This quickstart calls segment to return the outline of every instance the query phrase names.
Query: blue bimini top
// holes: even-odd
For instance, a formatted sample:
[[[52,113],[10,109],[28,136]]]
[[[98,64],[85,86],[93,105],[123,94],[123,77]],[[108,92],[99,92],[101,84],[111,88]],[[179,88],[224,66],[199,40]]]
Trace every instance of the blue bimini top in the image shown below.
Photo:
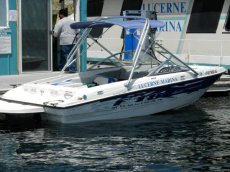
[[[145,23],[145,20],[141,19],[137,20],[133,20],[121,21],[95,21],[77,22],[72,24],[69,26],[73,29],[77,29],[94,28],[108,28],[114,25],[118,25],[126,29],[142,29]],[[150,22],[150,27],[153,28],[158,28],[163,27],[165,26],[164,22],[156,20],[149,20]]]

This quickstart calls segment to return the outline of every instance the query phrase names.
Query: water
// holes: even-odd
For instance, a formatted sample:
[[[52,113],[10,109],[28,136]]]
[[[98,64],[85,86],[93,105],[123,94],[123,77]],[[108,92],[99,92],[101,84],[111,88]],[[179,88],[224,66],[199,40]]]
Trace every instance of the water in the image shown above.
[[[19,120],[0,122],[0,171],[20,172],[29,171],[50,171],[54,172],[65,171],[113,171],[162,172],[195,171],[230,171],[230,97],[210,97],[202,99],[194,105],[177,111],[171,111],[166,113],[138,118],[108,121],[94,122],[70,125],[66,125],[24,120]]]

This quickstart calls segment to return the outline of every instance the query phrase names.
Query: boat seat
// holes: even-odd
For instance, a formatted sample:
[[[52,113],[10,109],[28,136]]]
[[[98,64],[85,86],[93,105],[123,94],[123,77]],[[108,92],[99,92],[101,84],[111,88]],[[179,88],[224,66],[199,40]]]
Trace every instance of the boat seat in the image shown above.
[[[97,75],[94,80],[93,82],[97,84],[98,85],[102,85],[115,82],[119,80],[118,79],[113,77],[108,77],[100,75]]]

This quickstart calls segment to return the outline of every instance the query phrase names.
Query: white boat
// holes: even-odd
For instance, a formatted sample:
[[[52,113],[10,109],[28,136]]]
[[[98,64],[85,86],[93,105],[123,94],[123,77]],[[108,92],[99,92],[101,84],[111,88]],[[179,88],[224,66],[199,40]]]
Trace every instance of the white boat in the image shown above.
[[[214,66],[209,66],[187,65],[177,57],[170,52],[154,39],[157,27],[163,27],[165,23],[155,20],[150,20],[146,18],[136,17],[122,17],[105,17],[87,22],[80,22],[70,25],[74,29],[84,29],[73,49],[69,55],[69,59],[59,76],[40,80],[24,84],[7,92],[1,97],[0,108],[0,113],[14,114],[41,113],[42,120],[49,120],[64,123],[73,123],[100,120],[105,120],[126,118],[140,116],[149,115],[168,110],[181,108],[192,104],[200,98],[205,92],[225,71],[224,67]],[[102,27],[108,30],[118,26],[127,31],[134,28],[140,34],[136,36],[139,41],[135,52],[129,51],[111,52],[108,47],[104,47],[100,42],[100,36],[97,40],[90,35],[91,29]],[[88,46],[89,47],[96,44],[109,54],[107,58],[96,58],[101,61],[91,62],[88,66],[87,70],[82,72],[71,74],[67,74],[63,71],[77,59],[78,61],[84,52],[81,48],[85,41],[90,39],[92,40]]]

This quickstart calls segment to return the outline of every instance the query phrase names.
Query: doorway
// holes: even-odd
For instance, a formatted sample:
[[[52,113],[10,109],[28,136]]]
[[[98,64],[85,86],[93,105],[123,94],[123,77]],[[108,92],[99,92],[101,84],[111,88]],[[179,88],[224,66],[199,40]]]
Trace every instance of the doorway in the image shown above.
[[[24,72],[47,71],[52,71],[51,47],[52,49],[51,42],[52,37],[50,33],[51,27],[51,10],[50,10],[52,1],[48,0],[21,0],[21,71]]]

